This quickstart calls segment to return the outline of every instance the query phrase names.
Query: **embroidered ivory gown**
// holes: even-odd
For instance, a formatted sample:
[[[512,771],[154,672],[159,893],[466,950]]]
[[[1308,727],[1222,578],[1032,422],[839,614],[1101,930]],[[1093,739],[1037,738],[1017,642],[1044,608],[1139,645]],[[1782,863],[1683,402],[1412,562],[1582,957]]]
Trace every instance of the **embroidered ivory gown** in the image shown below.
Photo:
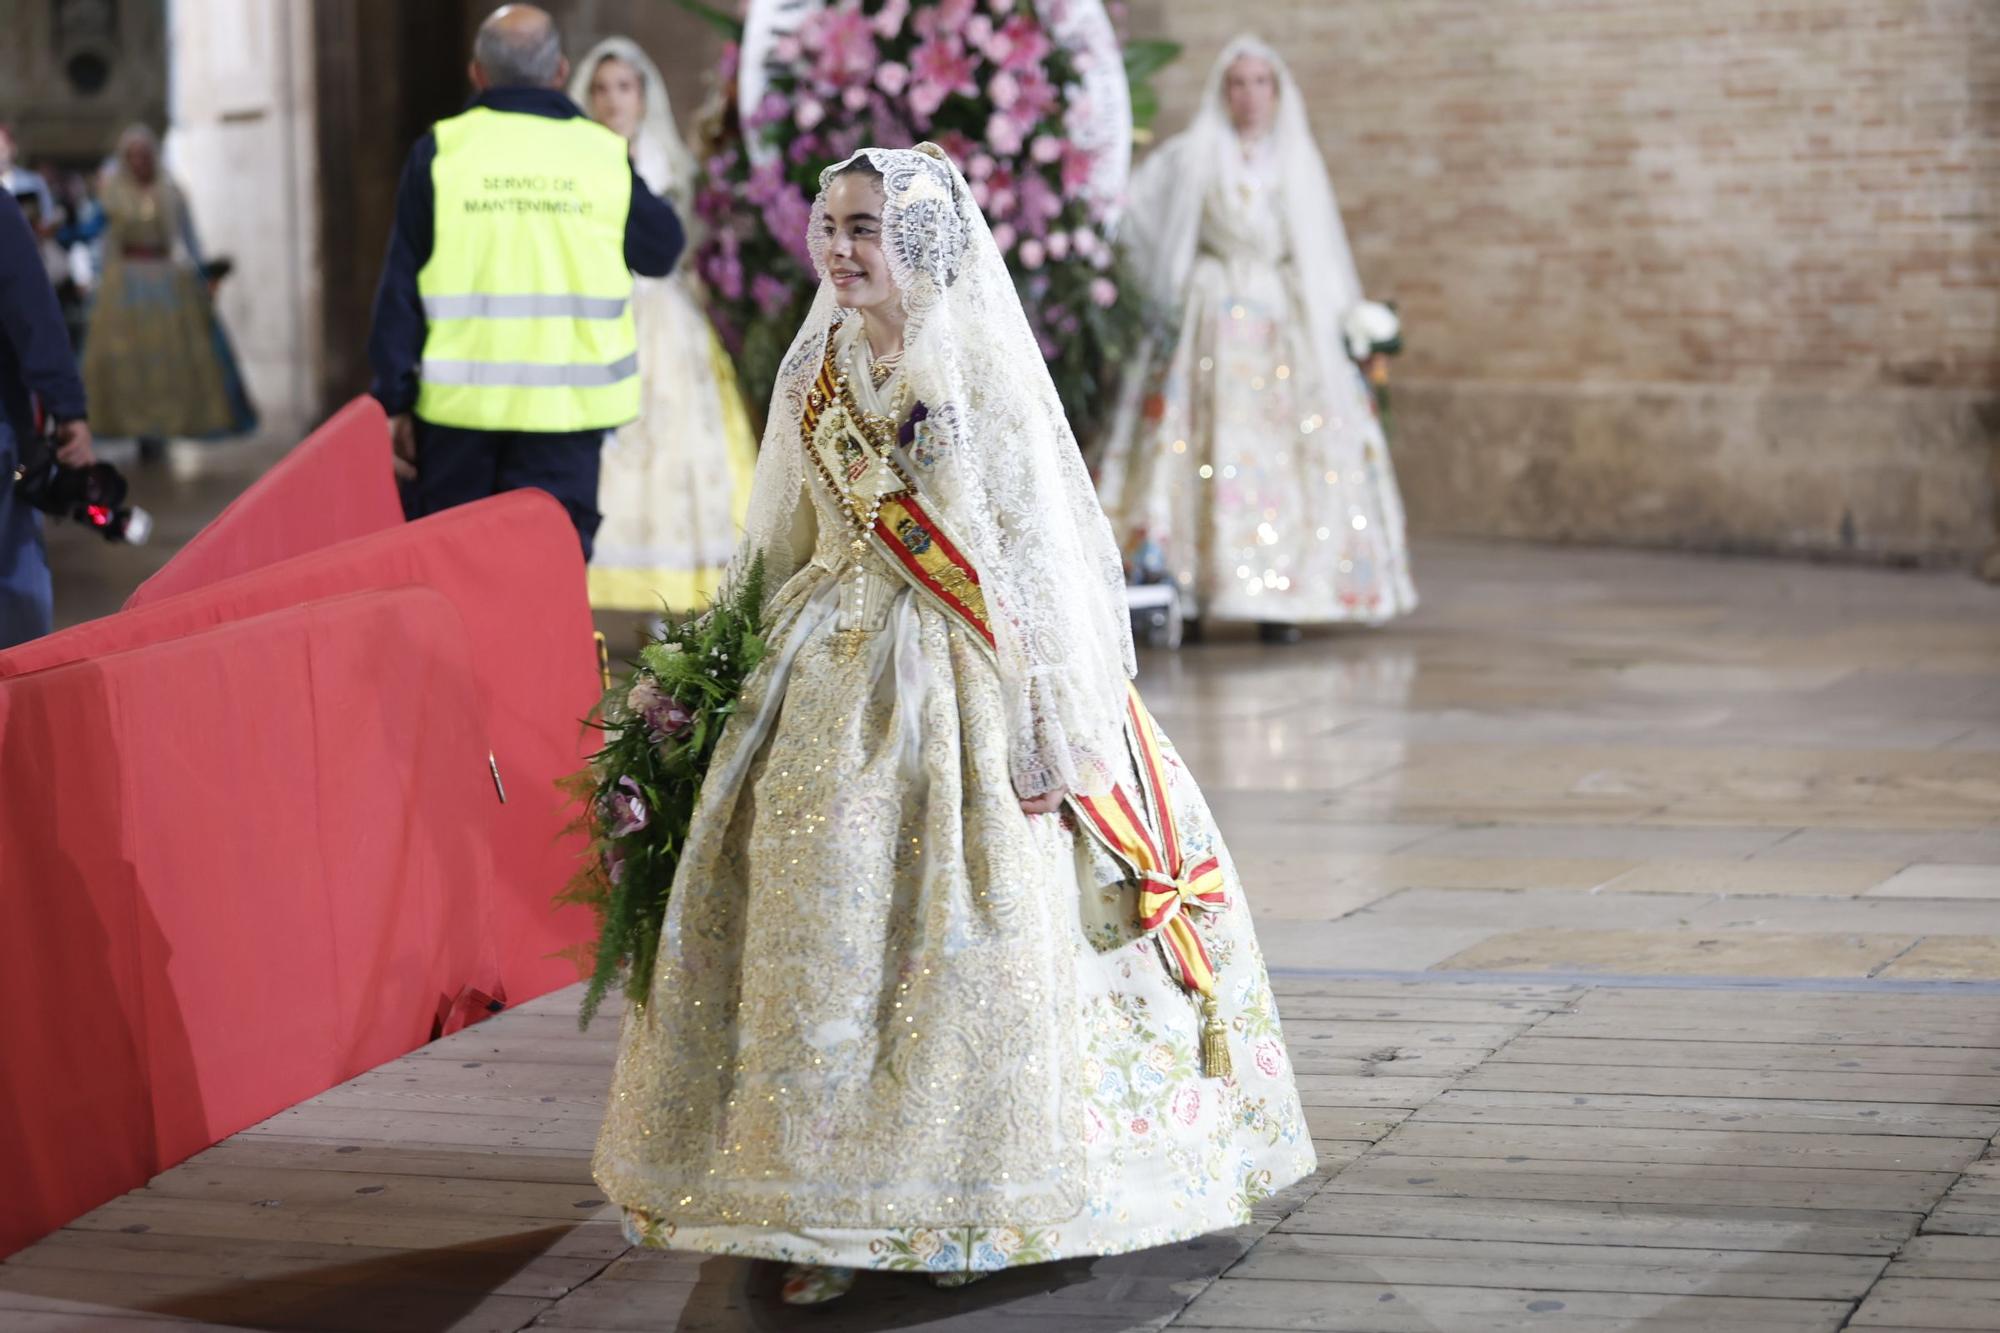
[[[1385,621],[1415,608],[1403,508],[1384,436],[1359,369],[1343,355],[1315,356],[1288,233],[1275,163],[1269,151],[1244,159],[1231,133],[1226,160],[1201,199],[1198,246],[1180,301],[1179,331],[1136,414],[1122,420],[1100,463],[1101,491],[1130,571],[1175,580],[1188,613],[1218,619],[1308,623]]]
[[[1315,1159],[1242,890],[1197,786],[1168,746],[1166,784],[1191,856],[1218,856],[1232,903],[1198,918],[1214,966],[1234,1078],[1202,1076],[1200,1009],[1167,973],[1158,941],[1140,936],[1123,871],[1065,816],[1024,816],[1010,778],[1008,733],[997,669],[980,640],[873,547],[856,551],[849,518],[830,488],[842,473],[838,443],[822,430],[810,450],[794,528],[814,557],[767,602],[772,653],[753,675],[714,759],[671,898],[650,1002],[626,1016],[610,1108],[596,1155],[596,1175],[639,1243],[798,1262],[938,1272],[980,1270],[1152,1246],[1244,1223],[1257,1200],[1309,1173]],[[856,319],[834,335],[829,361],[851,361],[858,408],[889,414],[897,386],[871,387]],[[905,425],[901,439],[920,454],[924,428]]]

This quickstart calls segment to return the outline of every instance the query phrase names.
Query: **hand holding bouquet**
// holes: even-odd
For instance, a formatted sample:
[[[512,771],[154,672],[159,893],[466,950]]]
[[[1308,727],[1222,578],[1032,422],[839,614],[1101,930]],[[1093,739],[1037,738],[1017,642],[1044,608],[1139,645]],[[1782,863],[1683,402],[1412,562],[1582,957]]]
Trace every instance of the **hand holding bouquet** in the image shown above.
[[[576,825],[591,836],[589,856],[558,900],[591,906],[599,918],[599,940],[583,960],[591,972],[579,1020],[586,1027],[613,983],[622,976],[626,999],[641,1004],[649,993],[666,906],[704,778],[728,718],[736,710],[742,685],[767,652],[760,630],[765,578],[760,557],[703,615],[668,620],[642,651],[636,672],[608,692],[590,723],[605,733],[605,744],[567,787],[584,808]]]

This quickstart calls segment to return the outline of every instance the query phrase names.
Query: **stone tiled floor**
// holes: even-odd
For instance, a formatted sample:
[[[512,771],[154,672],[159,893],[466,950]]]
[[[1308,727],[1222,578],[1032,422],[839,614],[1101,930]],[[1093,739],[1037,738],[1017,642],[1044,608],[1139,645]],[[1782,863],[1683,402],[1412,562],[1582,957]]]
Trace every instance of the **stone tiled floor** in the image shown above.
[[[1422,613],[1385,630],[1321,633],[1285,650],[1234,637],[1145,661],[1142,687],[1209,793],[1238,860],[1273,968],[1323,1170],[1237,1232],[1146,1254],[1018,1271],[958,1293],[872,1276],[840,1307],[802,1317],[775,1304],[766,1266],[627,1251],[588,1179],[587,1156],[610,1064],[609,1028],[577,1034],[560,993],[418,1052],[232,1139],[0,1266],[0,1329],[209,1327],[337,1330],[904,1329],[1706,1330],[2000,1328],[2000,651],[2000,592],[1961,577],[1648,554],[1428,542],[1418,549]],[[122,551],[88,552],[62,572],[70,615],[121,598]],[[192,513],[256,464],[246,451],[240,469],[182,467]]]
[[[1276,961],[1305,968],[1715,976],[2000,978],[2000,591],[1956,575],[1839,569],[1640,553],[1435,544],[1423,550],[1425,609],[1397,627],[1314,636],[1288,653],[1233,641],[1148,660],[1141,684],[1213,796]]]

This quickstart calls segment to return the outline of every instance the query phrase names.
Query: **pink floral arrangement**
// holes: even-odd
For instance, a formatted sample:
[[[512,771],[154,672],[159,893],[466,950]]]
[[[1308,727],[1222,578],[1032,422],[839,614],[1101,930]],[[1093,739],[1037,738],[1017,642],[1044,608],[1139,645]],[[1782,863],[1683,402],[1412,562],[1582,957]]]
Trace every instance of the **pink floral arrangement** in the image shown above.
[[[706,235],[696,258],[718,330],[736,359],[746,392],[760,405],[767,400],[779,362],[804,315],[816,285],[806,247],[807,224],[820,170],[867,144],[900,147],[929,139],[944,148],[963,171],[1013,274],[1028,315],[1077,434],[1086,439],[1108,409],[1118,363],[1139,332],[1139,315],[1121,297],[1105,204],[1089,190],[1097,162],[1079,140],[1090,113],[1080,75],[1089,56],[1057,43],[1032,0],[835,0],[775,44],[767,91],[746,122],[735,115],[738,45],[727,45],[721,70],[726,110],[706,145],[705,180],[694,206]],[[752,155],[752,142],[773,150]]]

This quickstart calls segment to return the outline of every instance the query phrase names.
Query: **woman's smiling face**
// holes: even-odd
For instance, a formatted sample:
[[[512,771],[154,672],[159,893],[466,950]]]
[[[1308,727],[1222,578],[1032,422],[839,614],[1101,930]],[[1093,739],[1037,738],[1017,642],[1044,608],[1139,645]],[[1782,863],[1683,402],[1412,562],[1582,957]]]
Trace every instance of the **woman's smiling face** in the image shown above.
[[[879,177],[860,172],[850,172],[837,177],[827,191],[824,230],[829,280],[833,283],[836,302],[843,308],[865,310],[897,299],[897,290],[891,277],[882,243],[884,195]]]

